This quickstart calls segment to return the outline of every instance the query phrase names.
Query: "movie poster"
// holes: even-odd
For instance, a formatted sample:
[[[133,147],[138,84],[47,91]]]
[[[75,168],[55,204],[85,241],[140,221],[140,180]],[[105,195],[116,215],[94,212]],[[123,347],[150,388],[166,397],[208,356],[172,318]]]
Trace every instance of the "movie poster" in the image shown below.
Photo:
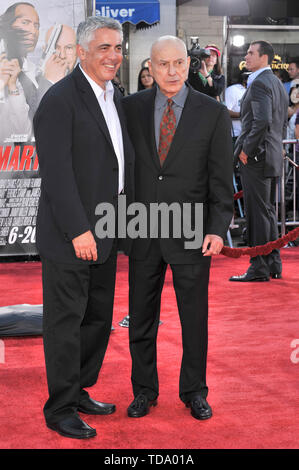
[[[66,3],[59,0],[41,0],[23,3],[1,0],[0,9],[0,256],[37,254],[35,243],[36,219],[41,182],[32,121],[34,114],[43,95],[51,86],[72,71],[77,62],[76,49],[76,28],[85,17],[85,0],[70,0]]]

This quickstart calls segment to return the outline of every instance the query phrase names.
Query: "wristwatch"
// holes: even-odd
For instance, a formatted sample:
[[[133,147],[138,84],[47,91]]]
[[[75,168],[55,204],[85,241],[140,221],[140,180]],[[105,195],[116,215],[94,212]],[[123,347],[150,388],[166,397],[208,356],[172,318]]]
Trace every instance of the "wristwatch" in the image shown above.
[[[19,95],[19,89],[17,88],[14,90],[8,90],[9,95]]]

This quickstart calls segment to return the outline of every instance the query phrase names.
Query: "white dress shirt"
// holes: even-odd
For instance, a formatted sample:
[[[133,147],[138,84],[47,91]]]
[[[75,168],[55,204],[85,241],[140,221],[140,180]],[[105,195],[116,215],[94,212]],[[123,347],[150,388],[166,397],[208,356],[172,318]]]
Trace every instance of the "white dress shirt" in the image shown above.
[[[116,107],[113,99],[114,93],[114,88],[111,81],[107,81],[105,90],[92,79],[89,76],[80,65],[80,69],[90,84],[95,94],[105,119],[111,138],[116,156],[117,156],[119,172],[119,194],[124,190],[124,155],[122,131]]]
[[[243,85],[238,83],[230,86],[225,90],[225,104],[229,110],[240,113],[240,103],[243,96],[246,91],[246,89]],[[232,129],[233,137],[237,137],[240,135],[242,126],[240,119],[232,119]]]
[[[251,73],[248,77],[247,84],[247,88],[248,88],[256,77],[264,71],[267,70],[271,70],[270,64],[269,66],[259,69],[254,72]]]

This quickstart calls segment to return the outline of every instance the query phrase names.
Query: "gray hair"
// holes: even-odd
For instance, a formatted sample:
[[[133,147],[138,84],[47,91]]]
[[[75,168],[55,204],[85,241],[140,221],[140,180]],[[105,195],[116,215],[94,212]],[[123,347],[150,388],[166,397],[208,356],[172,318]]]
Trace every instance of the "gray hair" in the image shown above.
[[[112,18],[107,17],[95,16],[91,16],[84,21],[79,24],[77,30],[77,44],[79,44],[87,50],[89,42],[93,39],[95,31],[98,29],[106,28],[118,31],[121,36],[121,40],[123,40],[123,31],[120,22]]]

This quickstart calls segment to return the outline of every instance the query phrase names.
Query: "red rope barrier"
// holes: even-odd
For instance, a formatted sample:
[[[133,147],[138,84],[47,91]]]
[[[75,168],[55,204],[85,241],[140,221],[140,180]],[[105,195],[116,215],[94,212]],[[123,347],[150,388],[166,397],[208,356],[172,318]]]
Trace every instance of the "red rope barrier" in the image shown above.
[[[264,245],[261,245],[253,247],[241,248],[237,248],[223,247],[220,253],[225,256],[233,258],[238,258],[244,255],[249,255],[250,257],[254,257],[260,255],[266,255],[270,253],[275,249],[279,249],[286,245],[287,243],[296,239],[299,235],[299,226],[288,233],[284,236],[274,241],[269,242]]]

